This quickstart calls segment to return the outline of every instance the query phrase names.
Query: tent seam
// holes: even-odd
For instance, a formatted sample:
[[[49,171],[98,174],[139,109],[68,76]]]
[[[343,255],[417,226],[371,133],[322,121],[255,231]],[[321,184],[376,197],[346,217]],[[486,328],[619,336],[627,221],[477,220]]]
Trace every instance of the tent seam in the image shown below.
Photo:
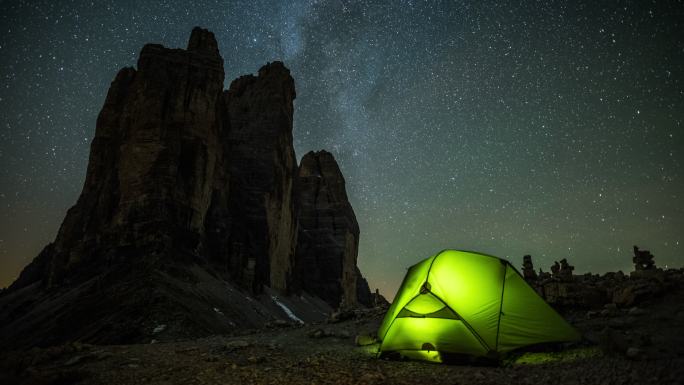
[[[448,251],[448,249],[444,249],[434,256],[433,260],[431,262],[427,272],[426,271],[425,283],[428,283],[428,281],[432,267],[437,258],[443,254],[444,252]]]
[[[500,327],[502,312],[503,303],[505,288],[507,271],[508,267],[508,263],[504,265],[504,267],[503,278],[501,296],[500,301],[500,307],[498,316],[497,327],[496,338],[495,347],[495,351],[498,351],[499,336],[500,332]]]
[[[446,307],[456,314],[466,327],[480,343],[482,346],[486,351],[490,351],[491,349],[486,343],[484,340],[472,327],[463,317],[460,313],[457,312],[442,299],[438,296],[435,294],[431,292],[434,296],[444,303]]]
[[[393,324],[398,317],[394,316],[387,329],[382,337],[381,342],[382,340],[381,347],[385,340],[385,338],[389,331],[393,325]],[[417,294],[408,301],[405,303],[407,304],[409,303],[422,294],[420,292]],[[397,313],[397,315],[403,310],[404,310],[406,306],[405,304]],[[435,297],[439,299],[436,295]]]
[[[490,351],[491,349],[485,341],[465,319],[459,312],[457,312],[448,304],[441,298],[426,287],[427,291],[433,295],[438,299],[445,304],[445,306],[457,315],[467,328],[480,343],[486,351]],[[425,283],[428,283],[429,278],[431,271],[436,259],[448,251],[452,251],[467,252],[481,255],[497,259],[501,261],[508,262],[500,258],[493,256],[470,251],[448,249],[444,249],[435,255],[430,265],[426,274]],[[416,298],[414,297],[412,300]],[[407,304],[411,302],[409,301]]]

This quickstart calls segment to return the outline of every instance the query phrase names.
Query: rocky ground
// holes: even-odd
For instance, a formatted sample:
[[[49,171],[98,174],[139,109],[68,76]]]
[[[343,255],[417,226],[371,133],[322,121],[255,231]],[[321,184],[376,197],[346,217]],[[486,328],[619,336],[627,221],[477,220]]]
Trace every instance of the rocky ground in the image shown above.
[[[569,312],[566,317],[584,333],[585,339],[582,343],[565,346],[554,351],[520,353],[495,366],[450,365],[376,359],[374,345],[357,346],[358,336],[373,333],[383,317],[383,308],[357,313],[354,318],[340,322],[299,325],[281,323],[262,330],[245,331],[234,335],[220,335],[202,339],[162,343],[110,346],[72,344],[49,348],[2,354],[0,384],[301,384],[443,384],[684,384],[684,290],[679,289],[635,307],[623,308],[610,304],[598,309]]]

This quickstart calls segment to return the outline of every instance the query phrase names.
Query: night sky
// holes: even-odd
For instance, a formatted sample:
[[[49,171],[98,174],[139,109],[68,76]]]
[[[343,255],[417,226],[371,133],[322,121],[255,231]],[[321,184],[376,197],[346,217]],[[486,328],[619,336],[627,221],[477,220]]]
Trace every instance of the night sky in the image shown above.
[[[680,1],[519,1],[515,2],[409,1],[364,2],[352,1],[102,1],[4,0],[0,2],[0,287],[8,285],[28,262],[54,237],[67,209],[75,203],[83,183],[95,122],[111,81],[120,67],[134,66],[143,44],[150,42],[184,48],[193,26],[202,26],[215,32],[226,67],[226,86],[239,75],[255,72],[268,61],[284,60],[296,81],[294,138],[298,158],[309,150],[326,149],[334,153],[347,180],[347,189],[361,228],[359,263],[371,286],[392,297],[408,266],[445,248],[476,250],[508,258],[518,267],[524,254],[532,254],[536,266],[547,270],[553,261],[567,257],[578,273],[631,270],[631,247],[636,244],[652,251],[659,266],[684,266],[684,3]]]

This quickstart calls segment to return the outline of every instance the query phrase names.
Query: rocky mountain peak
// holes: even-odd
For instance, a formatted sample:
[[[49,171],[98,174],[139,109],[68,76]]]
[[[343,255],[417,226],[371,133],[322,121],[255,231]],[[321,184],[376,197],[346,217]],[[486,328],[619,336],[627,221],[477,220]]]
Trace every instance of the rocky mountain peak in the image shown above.
[[[333,307],[350,307],[359,304],[370,305],[370,292],[357,267],[359,228],[354,212],[347,198],[344,178],[332,153],[322,150],[305,154],[301,161],[297,176],[298,206],[297,214],[299,221],[295,274],[296,282],[303,290],[316,293]]]
[[[186,51],[193,51],[207,54],[212,55],[220,56],[219,53],[218,44],[213,33],[213,32],[207,30],[199,27],[195,27],[192,31],[187,47]]]
[[[344,188],[344,180],[333,157],[324,151],[305,155],[301,169],[297,166],[292,137],[295,90],[294,80],[282,62],[274,61],[259,69],[258,76],[246,75],[233,81],[228,91],[223,91],[224,69],[213,33],[195,27],[185,51],[148,43],[142,50],[136,68],[123,68],[113,81],[97,121],[84,187],[75,205],[69,209],[54,242],[47,246],[0,297],[0,345],[26,346],[72,340],[114,343],[144,340],[152,325],[163,322],[172,330],[191,335],[226,332],[233,327],[255,327],[277,318],[311,320],[322,317],[322,309],[357,303],[357,290],[368,291],[356,267],[359,228]],[[286,295],[293,292],[310,297],[307,301]],[[309,177],[313,172],[322,175],[321,180]],[[302,275],[302,269],[310,269],[314,274]]]
[[[312,177],[318,177],[325,178],[326,185],[330,188],[332,193],[341,194],[336,199],[342,202],[348,201],[345,185],[345,180],[337,162],[332,154],[324,149],[317,151],[311,151],[303,156],[299,168],[299,174],[300,178]]]
[[[262,66],[258,71],[258,75],[244,75],[232,81],[228,91],[226,92],[229,97],[238,98],[248,91],[252,97],[279,99],[286,105],[290,105],[296,97],[295,84],[289,70],[279,60]],[[258,84],[255,88],[251,86]],[[260,92],[262,95],[255,95]],[[264,93],[265,89],[269,92]],[[292,110],[287,112],[291,114]]]

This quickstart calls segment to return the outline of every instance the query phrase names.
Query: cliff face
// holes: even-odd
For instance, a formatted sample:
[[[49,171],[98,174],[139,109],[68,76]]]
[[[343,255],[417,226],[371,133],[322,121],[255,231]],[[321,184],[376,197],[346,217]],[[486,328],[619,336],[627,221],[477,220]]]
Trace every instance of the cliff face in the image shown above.
[[[296,254],[296,281],[303,290],[317,294],[333,307],[353,306],[359,303],[370,305],[370,292],[357,267],[357,260],[359,236],[359,227],[353,210],[348,200],[343,176],[332,154],[325,151],[307,153],[302,159],[297,176],[299,230]]]
[[[142,49],[137,68],[123,68],[113,81],[97,121],[84,188],[76,204],[68,212],[54,242],[48,245],[0,298],[0,341],[15,334],[28,336],[25,346],[74,339],[101,342],[142,341],[152,325],[164,321],[192,335],[222,332],[233,327],[259,325],[273,319],[289,317],[276,298],[292,291],[312,293],[334,307],[342,302],[355,304],[358,272],[356,258],[359,229],[344,190],[344,180],[331,154],[307,155],[298,170],[292,142],[294,82],[287,68],[278,61],[262,67],[257,76],[247,75],[234,80],[227,91],[222,91],[224,79],[223,63],[213,33],[195,27],[186,51],[149,43]],[[328,305],[313,298],[304,302],[317,304],[313,307],[290,299],[288,307],[306,321],[323,317]],[[313,268],[318,274],[313,278],[295,272]],[[316,173],[326,176],[322,185],[316,185]],[[113,333],[106,325],[118,325],[122,330]],[[303,188],[301,197],[295,186],[297,180]],[[295,202],[302,202],[299,213],[295,208]]]
[[[225,168],[218,137],[221,131],[219,102],[224,79],[223,62],[212,33],[195,28],[187,50],[167,49],[159,45],[149,44],[142,49],[138,63],[138,69],[124,68],[116,75],[97,120],[96,132],[92,143],[85,184],[76,205],[69,210],[54,243],[48,246],[36,262],[37,268],[28,268],[10,288],[15,288],[39,281],[48,288],[61,283],[86,280],[114,263],[153,263],[159,258],[181,258],[194,256],[204,227],[204,217],[209,206],[216,170]]]
[[[292,188],[297,165],[292,140],[293,102],[295,97],[294,82],[288,70],[279,62],[260,68],[257,78],[251,75],[243,76],[233,81],[228,91],[224,92],[224,127],[228,128],[224,143],[229,149],[226,153],[230,178],[228,189],[230,193],[225,207],[220,209],[208,224],[211,227],[225,229],[224,233],[214,232],[216,243],[226,242],[225,249],[220,247],[213,251],[215,255],[229,255],[226,265],[235,279],[257,292],[264,283],[280,290],[286,290],[292,263],[295,244],[295,220],[292,199]]]
[[[77,204],[69,210],[54,243],[45,254],[50,261],[37,272],[18,280],[13,287],[40,280],[48,286],[77,278],[77,270],[85,270],[85,279],[92,273],[91,264],[133,258],[130,254],[138,255],[147,262],[170,258],[203,260],[253,292],[260,292],[263,284],[286,291],[294,253],[295,227],[292,192],[296,164],[292,140],[294,81],[282,63],[276,62],[260,68],[258,76],[247,75],[235,80],[228,91],[222,92],[224,76],[222,63],[213,34],[196,28],[186,50],[168,49],[158,45],[146,45],[141,52],[137,70],[128,67],[120,71],[113,83],[98,119],[85,185]]]

